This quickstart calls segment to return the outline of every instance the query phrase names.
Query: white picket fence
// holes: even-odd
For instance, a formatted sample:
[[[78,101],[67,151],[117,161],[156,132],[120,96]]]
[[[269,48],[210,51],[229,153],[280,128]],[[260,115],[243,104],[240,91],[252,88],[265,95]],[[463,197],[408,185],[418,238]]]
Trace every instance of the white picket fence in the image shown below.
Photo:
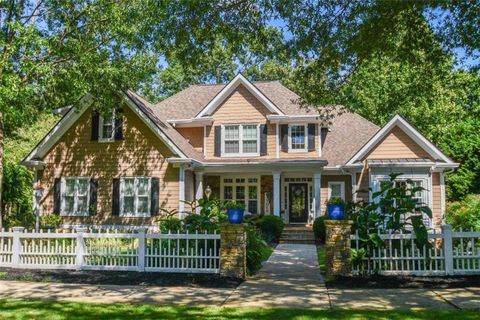
[[[20,228],[14,228],[10,231],[0,231],[0,267],[6,267],[32,269],[66,269],[89,270],[105,270],[159,272],[206,273],[219,273],[219,264],[220,234],[178,233],[174,234],[148,233],[144,230],[140,230],[130,233],[106,232],[88,232],[80,231],[71,233],[49,232],[29,232]]]
[[[442,227],[441,233],[433,232],[429,236],[431,247],[424,246],[423,249],[418,249],[415,244],[415,236],[411,234],[382,234],[378,235],[384,240],[384,246],[374,250],[372,257],[364,257],[359,265],[353,267],[353,274],[367,273],[415,275],[457,275],[480,274],[480,232],[471,231],[467,232],[462,231],[454,232],[451,226],[447,225]],[[358,233],[351,235],[352,245],[352,249],[358,250],[363,246]]]

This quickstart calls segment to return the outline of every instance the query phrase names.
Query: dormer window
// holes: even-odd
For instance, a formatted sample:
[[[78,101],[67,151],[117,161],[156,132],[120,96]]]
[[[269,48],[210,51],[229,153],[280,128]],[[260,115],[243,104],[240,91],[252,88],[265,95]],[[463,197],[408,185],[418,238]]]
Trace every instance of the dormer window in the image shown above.
[[[101,115],[99,118],[99,141],[104,142],[110,142],[115,140],[115,110],[111,110],[113,111],[108,115]]]
[[[255,124],[245,124],[241,125],[222,125],[222,155],[225,156],[252,155],[259,155],[259,125]]]
[[[289,128],[289,152],[306,152],[308,151],[307,140],[307,132],[308,134],[307,125],[290,125]]]

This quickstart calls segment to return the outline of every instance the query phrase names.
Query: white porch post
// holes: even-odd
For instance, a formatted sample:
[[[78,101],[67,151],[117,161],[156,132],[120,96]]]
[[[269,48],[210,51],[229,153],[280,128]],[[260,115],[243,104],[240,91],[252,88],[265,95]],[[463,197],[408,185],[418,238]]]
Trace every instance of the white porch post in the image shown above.
[[[197,171],[199,172],[195,172],[196,188],[195,200],[197,203],[196,209],[196,213],[200,213],[200,208],[198,205],[198,201],[203,198],[203,191],[204,193],[203,186],[203,182],[204,172],[202,171]]]
[[[178,205],[179,211],[179,218],[183,218],[185,210],[185,169],[182,165],[179,168],[179,207]]]
[[[274,172],[273,175],[273,211],[274,215],[279,216],[280,216],[280,184],[281,172]]]
[[[313,183],[314,203],[314,219],[320,216],[321,214],[321,174],[322,173],[318,172],[313,174]]]
[[[357,201],[356,186],[356,172],[352,172],[351,175],[351,181],[352,197],[352,201],[355,203]]]

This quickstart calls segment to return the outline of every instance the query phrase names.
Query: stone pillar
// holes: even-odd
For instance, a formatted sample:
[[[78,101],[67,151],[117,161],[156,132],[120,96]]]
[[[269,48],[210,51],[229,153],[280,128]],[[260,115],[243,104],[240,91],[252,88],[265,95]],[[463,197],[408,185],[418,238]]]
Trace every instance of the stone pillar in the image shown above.
[[[246,236],[245,225],[241,224],[221,224],[220,255],[220,275],[227,277],[246,279]]]
[[[325,220],[326,232],[326,275],[328,280],[337,276],[347,276],[351,275],[352,264],[351,263],[351,242],[350,238],[353,221],[347,220]]]

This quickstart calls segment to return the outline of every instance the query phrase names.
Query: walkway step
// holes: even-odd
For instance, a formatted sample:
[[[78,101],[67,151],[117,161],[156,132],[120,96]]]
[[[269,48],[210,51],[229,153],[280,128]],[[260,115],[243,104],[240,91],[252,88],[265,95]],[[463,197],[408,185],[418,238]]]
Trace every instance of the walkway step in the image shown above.
[[[280,240],[280,243],[304,244],[315,244],[315,239],[313,231],[311,226],[299,225],[286,225],[279,240]]]

